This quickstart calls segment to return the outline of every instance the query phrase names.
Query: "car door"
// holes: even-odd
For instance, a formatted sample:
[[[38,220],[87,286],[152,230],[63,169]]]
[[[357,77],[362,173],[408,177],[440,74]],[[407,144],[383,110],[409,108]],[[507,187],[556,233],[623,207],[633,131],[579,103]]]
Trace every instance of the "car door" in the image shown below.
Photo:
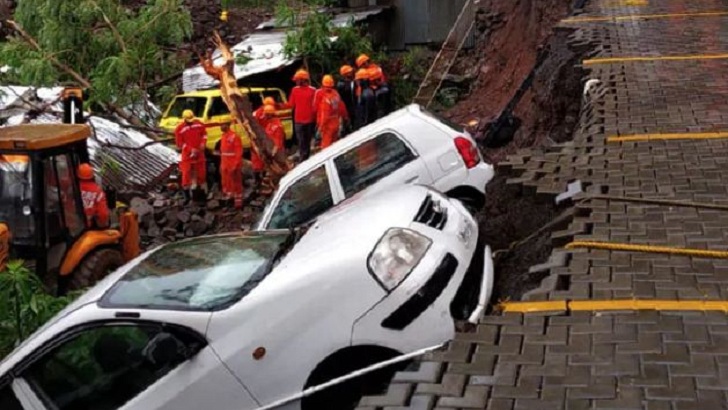
[[[18,376],[14,383],[28,386],[25,399],[36,409],[73,410],[113,410],[118,409],[173,410],[200,409],[215,403],[215,409],[238,409],[255,408],[257,404],[214,354],[203,337],[192,330],[177,326],[145,321],[123,322],[113,321],[95,323],[71,329],[42,348],[12,372]]]
[[[358,193],[366,190],[367,194],[377,192],[404,184],[419,184],[428,185],[432,184],[432,178],[418,154],[403,138],[393,131],[386,130],[339,155],[333,161],[337,181],[345,198],[350,198]]]
[[[281,194],[276,196],[272,204],[272,208],[268,222],[262,224],[267,229],[286,229],[300,225],[314,219],[329,209],[340,200],[332,190],[329,175],[326,164],[321,164],[284,188]]]
[[[12,384],[12,379],[8,377],[3,377],[5,378],[0,378],[0,409],[5,410],[21,410],[32,409],[28,404],[24,407],[21,403],[23,397],[19,395],[14,391]]]

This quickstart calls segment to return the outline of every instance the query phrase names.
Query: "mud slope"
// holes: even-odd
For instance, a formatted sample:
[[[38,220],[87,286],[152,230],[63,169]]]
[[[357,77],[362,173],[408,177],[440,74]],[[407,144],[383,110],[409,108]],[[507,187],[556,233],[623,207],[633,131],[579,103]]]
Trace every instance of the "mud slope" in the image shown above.
[[[489,25],[477,48],[486,62],[481,68],[480,77],[471,95],[449,112],[456,121],[464,122],[473,118],[480,119],[480,124],[474,132],[477,139],[491,134],[495,120],[505,112],[516,121],[500,130],[507,137],[504,144],[498,148],[480,147],[489,162],[496,164],[519,149],[546,146],[571,140],[577,124],[581,107],[581,94],[584,72],[580,65],[586,51],[584,46],[571,43],[571,30],[553,28],[558,21],[570,14],[568,2],[549,0],[518,0],[511,2],[490,2],[500,14],[491,11],[483,19]],[[543,274],[528,274],[529,268],[546,261],[552,250],[550,234],[569,220],[539,231],[560,215],[565,210],[557,208],[552,197],[536,195],[532,190],[506,184],[507,178],[515,177],[505,169],[497,168],[497,178],[487,186],[486,207],[481,216],[481,231],[494,251],[503,250],[497,253],[496,263],[497,279],[492,301],[496,302],[500,299],[519,299],[525,292],[538,286],[543,278]]]
[[[476,25],[478,41],[475,49],[456,61],[456,68],[479,66],[478,76],[471,89],[471,94],[447,113],[452,119],[463,123],[475,118],[488,118],[497,115],[513,96],[535,65],[538,49],[545,44],[552,32],[552,26],[570,13],[570,2],[566,0],[485,0],[478,13]]]

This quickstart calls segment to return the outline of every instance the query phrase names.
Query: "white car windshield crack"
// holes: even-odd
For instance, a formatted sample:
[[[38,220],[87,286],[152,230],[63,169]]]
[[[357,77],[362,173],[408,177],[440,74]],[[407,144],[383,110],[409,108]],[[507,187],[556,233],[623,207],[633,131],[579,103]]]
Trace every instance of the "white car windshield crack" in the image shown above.
[[[260,234],[262,235],[205,238],[168,245],[151,254],[128,272],[104,295],[99,304],[103,307],[137,308],[204,311],[222,310],[240,300],[265,279],[282,253],[290,247],[290,233]]]

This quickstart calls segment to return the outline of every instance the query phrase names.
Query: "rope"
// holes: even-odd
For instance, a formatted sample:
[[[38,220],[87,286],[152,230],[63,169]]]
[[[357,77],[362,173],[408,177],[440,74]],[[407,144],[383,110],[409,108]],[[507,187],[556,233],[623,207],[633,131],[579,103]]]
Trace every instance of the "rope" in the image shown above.
[[[646,310],[669,311],[717,311],[728,312],[728,301],[718,300],[659,300],[620,299],[616,300],[572,300],[529,302],[502,302],[496,308],[505,313],[526,313],[549,312],[580,311],[625,311]]]
[[[728,251],[722,251],[686,248],[646,245],[640,245],[624,243],[601,242],[593,241],[574,241],[565,246],[566,249],[574,249],[581,248],[636,252],[647,253],[655,253],[677,255],[701,257],[705,258],[728,259]]]

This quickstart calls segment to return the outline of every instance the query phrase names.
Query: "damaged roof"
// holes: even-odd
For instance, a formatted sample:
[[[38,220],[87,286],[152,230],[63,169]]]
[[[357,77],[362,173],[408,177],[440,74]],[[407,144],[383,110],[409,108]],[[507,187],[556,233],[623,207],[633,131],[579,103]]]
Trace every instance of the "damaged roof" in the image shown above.
[[[288,66],[298,61],[299,57],[287,58],[283,53],[283,47],[286,38],[286,34],[282,27],[277,26],[276,20],[272,19],[261,24],[257,27],[257,31],[249,35],[241,42],[233,46],[231,50],[236,57],[244,53],[250,60],[245,65],[235,64],[234,74],[236,78],[241,79],[256,74],[274,70]],[[184,92],[206,89],[216,87],[218,82],[206,74],[200,64],[184,71],[182,79]],[[386,7],[373,7],[355,12],[348,12],[336,14],[332,22],[336,27],[343,27],[355,22],[363,21],[373,15],[381,13]],[[221,64],[221,56],[218,49],[213,54],[213,61],[217,64]]]
[[[154,141],[142,133],[125,127],[120,123],[95,116],[89,116],[87,122],[91,129],[92,136],[87,141],[92,164],[98,173],[104,172],[103,183],[120,191],[132,189],[139,190],[146,190],[164,181],[177,163],[179,155],[176,151],[161,144],[144,145]],[[18,125],[22,123],[25,116],[33,107],[51,103],[57,100],[63,88],[41,88],[1,86],[0,92],[0,126]],[[43,114],[31,120],[30,124],[59,124],[62,106],[58,103],[51,108],[52,112]]]

